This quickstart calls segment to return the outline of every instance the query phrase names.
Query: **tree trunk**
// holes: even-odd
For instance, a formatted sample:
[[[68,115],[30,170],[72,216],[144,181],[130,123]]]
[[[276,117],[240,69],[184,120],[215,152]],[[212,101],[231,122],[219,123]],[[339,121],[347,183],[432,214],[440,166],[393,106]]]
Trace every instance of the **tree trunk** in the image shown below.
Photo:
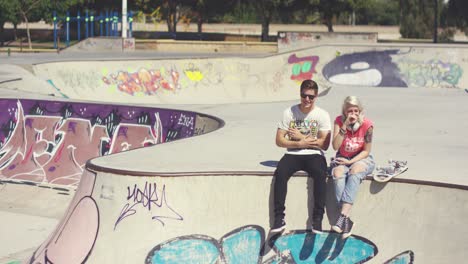
[[[179,18],[179,7],[177,4],[175,7],[174,5],[173,12],[173,23],[174,35],[177,31],[177,25]]]
[[[166,17],[166,21],[168,28],[168,32],[172,33],[173,32],[174,32],[172,20],[172,18],[171,14],[168,14],[167,19]]]
[[[17,41],[18,37],[17,36],[17,25],[15,22],[14,24],[13,37],[14,41]]]
[[[198,34],[201,34],[202,33],[203,17],[199,12],[198,17],[197,26],[197,30]]]
[[[170,4],[169,3],[168,10],[168,14],[166,19],[168,27],[168,31],[171,32],[174,39],[176,36],[176,27],[178,20],[177,12],[178,8],[173,6]]]
[[[23,11],[22,14],[24,21],[26,24],[26,30],[28,42],[29,49],[32,49],[32,45],[30,33],[30,30],[27,16],[26,15]]]
[[[2,23],[4,22],[0,23],[0,47],[3,47],[4,45],[4,23]]]
[[[269,25],[270,19],[265,17],[262,23],[262,28],[261,41],[264,42],[268,41],[269,39]]]
[[[334,32],[333,29],[332,17],[326,17],[325,19],[325,23],[327,27],[329,33],[330,32]]]

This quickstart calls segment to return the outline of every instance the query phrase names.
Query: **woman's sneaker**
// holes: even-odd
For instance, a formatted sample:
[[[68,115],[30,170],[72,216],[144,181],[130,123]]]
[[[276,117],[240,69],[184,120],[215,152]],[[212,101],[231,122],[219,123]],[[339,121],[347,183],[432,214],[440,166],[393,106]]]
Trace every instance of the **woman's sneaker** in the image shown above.
[[[333,230],[338,233],[342,233],[343,231],[346,218],[346,216],[342,214],[341,214],[337,220],[335,224],[335,225],[332,226],[332,230]]]
[[[351,236],[353,227],[354,225],[353,221],[348,217],[346,217],[344,223],[344,225],[342,235],[343,239],[345,239]]]

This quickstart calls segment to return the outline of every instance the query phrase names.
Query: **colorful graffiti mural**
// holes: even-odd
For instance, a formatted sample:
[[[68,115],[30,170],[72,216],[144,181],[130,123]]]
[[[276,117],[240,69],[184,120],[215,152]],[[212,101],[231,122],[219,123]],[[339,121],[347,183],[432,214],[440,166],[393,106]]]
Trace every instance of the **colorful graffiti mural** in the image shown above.
[[[315,234],[305,230],[298,230],[265,240],[265,233],[261,226],[249,225],[237,229],[223,236],[219,241],[211,237],[202,235],[191,235],[179,237],[163,242],[152,249],[146,258],[146,264],[165,263],[225,263],[232,264],[255,263],[271,264],[292,263],[365,263],[378,254],[377,246],[365,238],[353,235],[344,241],[338,233],[324,232],[320,234]],[[414,258],[412,251],[406,251],[391,259],[387,263],[399,263],[406,264],[413,263]],[[410,253],[413,258],[406,258]],[[271,248],[267,249],[270,244]]]
[[[314,74],[317,73],[316,69],[317,63],[318,65],[319,57],[317,56],[297,57],[295,53],[288,58],[288,64],[292,64],[292,71],[291,80],[295,81],[300,82],[307,79],[313,79]]]
[[[195,129],[195,114],[190,112],[151,108],[106,105],[32,100],[17,100],[5,99],[0,101],[0,105],[7,110],[0,117],[0,178],[75,186],[77,185],[83,172],[86,161],[91,158],[153,145],[186,137],[194,136]]]
[[[121,71],[115,74],[111,74],[102,78],[103,82],[108,85],[115,86],[120,91],[132,95],[138,94],[153,95],[157,93],[160,89],[173,92],[180,88],[179,81],[179,72],[175,69],[170,69],[166,70],[165,68],[157,69],[147,69],[143,68],[135,72]]]
[[[347,54],[337,54],[336,58],[326,64],[322,71],[324,77],[331,82],[336,84],[347,85],[377,86],[384,87],[437,87],[456,88],[463,74],[462,68],[456,64],[442,61],[437,59],[423,60],[407,59],[408,52],[403,53],[399,50],[386,50],[384,51],[372,51]]]
[[[439,60],[431,60],[422,63],[415,61],[402,60],[398,62],[398,66],[404,79],[409,86],[426,87],[438,87],[455,88],[463,74],[463,70],[459,65],[452,63],[446,63]]]
[[[322,71],[323,76],[329,81],[336,84],[347,85],[378,86],[391,87],[407,87],[407,85],[399,72],[398,65],[392,61],[391,55],[397,54],[400,50],[387,50],[385,51],[376,51],[360,52],[348,54],[341,54],[326,64]]]
[[[237,229],[225,235],[219,240],[203,235],[191,235],[179,237],[163,242],[152,249],[146,258],[146,264],[165,263],[215,263],[238,264],[248,263],[271,264],[277,264],[328,263],[365,263],[377,255],[378,249],[374,243],[362,237],[354,235],[344,241],[339,234],[331,232],[324,232],[318,235],[306,230],[297,230],[281,235],[265,238],[265,233],[262,227],[254,225],[248,225]],[[401,253],[385,262],[386,263],[412,264],[414,260],[414,253],[409,250]]]

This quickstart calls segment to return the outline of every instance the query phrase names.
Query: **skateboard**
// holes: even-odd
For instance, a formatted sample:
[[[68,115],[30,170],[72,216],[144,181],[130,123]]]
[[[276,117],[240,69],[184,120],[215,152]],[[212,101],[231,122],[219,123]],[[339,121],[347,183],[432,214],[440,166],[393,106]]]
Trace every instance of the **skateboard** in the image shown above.
[[[393,178],[407,171],[408,170],[407,161],[403,161],[389,160],[388,162],[388,166],[382,167],[377,167],[376,170],[373,175],[374,180],[378,182],[387,182],[391,180]]]

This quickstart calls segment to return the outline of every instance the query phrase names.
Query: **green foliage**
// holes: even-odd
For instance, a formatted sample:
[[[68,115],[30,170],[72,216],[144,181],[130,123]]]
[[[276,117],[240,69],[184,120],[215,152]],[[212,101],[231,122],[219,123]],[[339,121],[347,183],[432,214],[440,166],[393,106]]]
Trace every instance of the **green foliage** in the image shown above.
[[[238,1],[238,3],[234,5],[233,9],[222,16],[217,16],[215,17],[215,21],[219,22],[230,23],[238,23],[242,24],[253,23],[259,23],[259,17],[256,12],[255,7],[250,2],[246,2],[248,3]]]
[[[15,22],[15,21],[17,17],[18,7],[18,3],[17,1],[5,0],[0,0],[0,7],[1,5],[0,12],[0,23],[3,25],[4,22]]]
[[[221,17],[229,12],[234,8],[239,6],[237,0],[226,0],[222,1],[216,0],[196,0],[196,4],[192,6],[192,16],[202,20],[202,22],[209,22],[213,21],[215,17]]]
[[[81,10],[88,10],[93,11],[98,14],[98,13],[106,11],[116,11],[120,12],[121,10],[122,5],[122,1],[110,0],[75,0],[76,4],[70,8],[74,11]],[[135,7],[134,3],[136,2],[140,2],[141,0],[132,1],[128,0],[128,7],[130,8]]]
[[[468,35],[468,1],[466,0],[450,0],[448,4],[447,14],[446,21],[447,26],[453,26],[465,32],[466,35]]]
[[[322,21],[327,27],[329,32],[333,32],[333,25],[342,13],[352,10],[353,4],[357,5],[359,3],[358,1],[342,0],[308,0],[312,8],[317,10],[320,14]]]
[[[0,13],[0,17],[3,17],[2,14],[4,11],[8,15],[6,20],[13,23],[26,22],[35,22],[40,20],[44,20],[47,22],[52,22],[52,12],[56,11],[60,14],[64,14],[67,9],[71,6],[77,4],[78,0],[63,0],[59,1],[49,0],[0,0],[0,6],[2,7]]]
[[[365,0],[366,4],[358,5],[355,10],[356,14],[356,24],[360,24],[365,25],[369,24],[378,25],[398,25],[400,17],[399,2],[398,0]]]
[[[424,38],[429,39],[433,37],[434,19],[435,5],[433,0],[401,0],[401,12],[400,32],[403,38]]]
[[[455,28],[447,27],[449,28],[444,28],[440,34],[438,36],[438,41],[441,42],[453,42],[454,37],[455,33]]]

